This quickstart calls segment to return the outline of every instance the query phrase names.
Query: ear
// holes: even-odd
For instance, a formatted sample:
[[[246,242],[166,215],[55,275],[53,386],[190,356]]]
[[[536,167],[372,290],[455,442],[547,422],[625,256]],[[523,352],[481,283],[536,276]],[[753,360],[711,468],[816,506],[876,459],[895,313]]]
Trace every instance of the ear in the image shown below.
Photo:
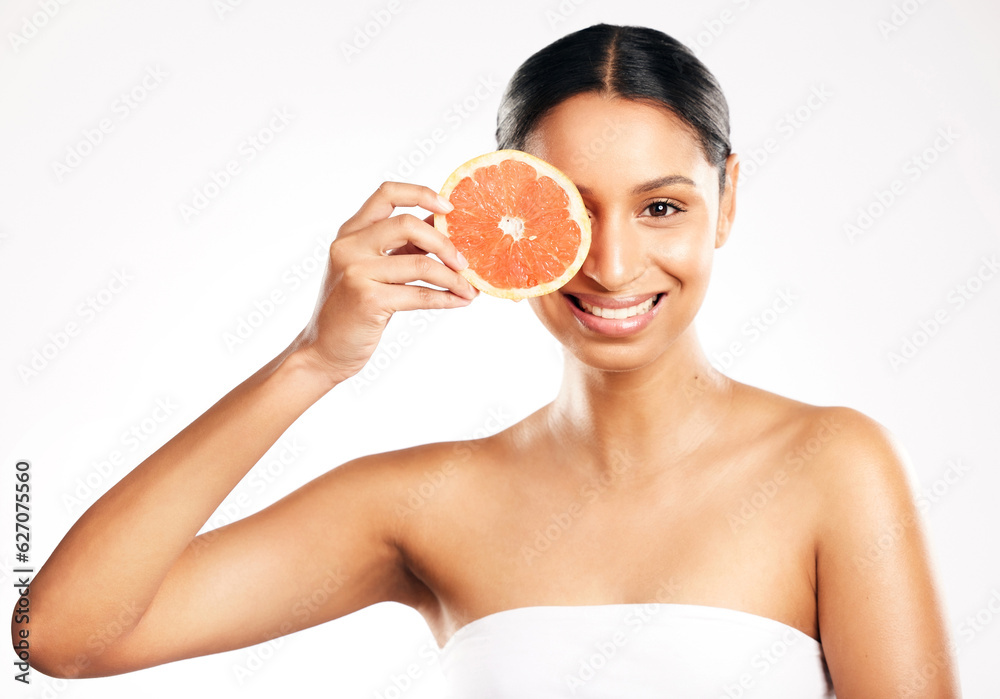
[[[735,153],[729,155],[726,162],[726,176],[724,189],[720,198],[720,203],[715,248],[721,247],[727,240],[731,231],[736,211],[736,193],[739,171],[739,157]]]

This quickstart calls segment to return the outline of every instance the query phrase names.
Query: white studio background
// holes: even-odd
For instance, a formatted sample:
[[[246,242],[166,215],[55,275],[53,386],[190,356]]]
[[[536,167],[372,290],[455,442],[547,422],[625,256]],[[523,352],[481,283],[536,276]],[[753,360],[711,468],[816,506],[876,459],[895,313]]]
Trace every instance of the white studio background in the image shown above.
[[[1000,695],[995,663],[1000,647],[1000,522],[997,436],[1000,398],[999,174],[1000,6],[987,0],[854,0],[803,4],[791,0],[471,2],[459,0],[379,0],[349,3],[216,0],[152,2],[30,0],[3,3],[0,19],[0,262],[2,338],[0,421],[4,495],[0,496],[0,610],[15,605],[12,484],[16,460],[31,460],[33,477],[31,565],[40,566],[83,510],[127,472],[287,345],[312,312],[327,244],[383,179],[406,179],[437,189],[457,164],[494,148],[495,112],[506,81],[524,58],[564,34],[598,22],[651,25],[690,44],[718,77],[730,101],[734,148],[744,159],[737,224],[731,241],[718,252],[713,284],[698,323],[705,350],[732,377],[806,402],[856,407],[889,427],[908,448],[969,698]],[[342,385],[311,409],[235,490],[208,528],[254,512],[327,470],[361,454],[492,432],[529,414],[553,397],[560,381],[561,350],[525,305],[482,296],[467,309],[395,315],[363,379]],[[30,688],[15,682],[10,650],[0,695],[21,697],[334,696],[440,697],[433,638],[415,610],[384,603],[270,644],[108,678],[56,682],[34,671]]]

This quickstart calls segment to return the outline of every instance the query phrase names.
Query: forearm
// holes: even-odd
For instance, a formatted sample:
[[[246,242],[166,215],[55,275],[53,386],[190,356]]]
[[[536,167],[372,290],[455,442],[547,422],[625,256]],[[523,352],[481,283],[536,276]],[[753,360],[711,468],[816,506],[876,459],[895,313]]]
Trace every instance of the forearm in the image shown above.
[[[88,509],[63,539],[31,583],[31,634],[40,640],[62,639],[65,634],[82,634],[84,638],[112,620],[121,618],[126,607],[129,627],[138,622],[171,567],[218,506],[278,438],[303,412],[334,386],[332,382],[323,379],[289,348],[239,385],[127,475]]]

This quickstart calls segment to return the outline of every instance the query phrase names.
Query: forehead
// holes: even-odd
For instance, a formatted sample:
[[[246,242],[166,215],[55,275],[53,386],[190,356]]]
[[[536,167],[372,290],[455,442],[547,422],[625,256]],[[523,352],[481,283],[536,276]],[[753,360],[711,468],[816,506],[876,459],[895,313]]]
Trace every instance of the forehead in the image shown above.
[[[601,182],[616,182],[618,186],[632,184],[668,174],[686,175],[700,186],[709,185],[717,175],[704,156],[694,130],[666,107],[594,93],[583,93],[567,99],[555,107],[542,118],[527,140],[525,150],[553,164],[577,184],[583,184],[592,189]]]

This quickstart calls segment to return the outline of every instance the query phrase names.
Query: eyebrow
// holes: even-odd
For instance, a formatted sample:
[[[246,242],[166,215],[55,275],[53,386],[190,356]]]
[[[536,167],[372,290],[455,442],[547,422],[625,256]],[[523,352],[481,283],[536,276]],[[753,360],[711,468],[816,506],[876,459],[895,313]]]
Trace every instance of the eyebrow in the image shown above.
[[[667,175],[640,184],[634,187],[631,191],[632,196],[636,196],[664,187],[675,185],[682,185],[690,187],[696,187],[695,183],[689,178],[681,175]],[[577,190],[584,194],[590,194],[591,192],[586,186],[577,185]]]

